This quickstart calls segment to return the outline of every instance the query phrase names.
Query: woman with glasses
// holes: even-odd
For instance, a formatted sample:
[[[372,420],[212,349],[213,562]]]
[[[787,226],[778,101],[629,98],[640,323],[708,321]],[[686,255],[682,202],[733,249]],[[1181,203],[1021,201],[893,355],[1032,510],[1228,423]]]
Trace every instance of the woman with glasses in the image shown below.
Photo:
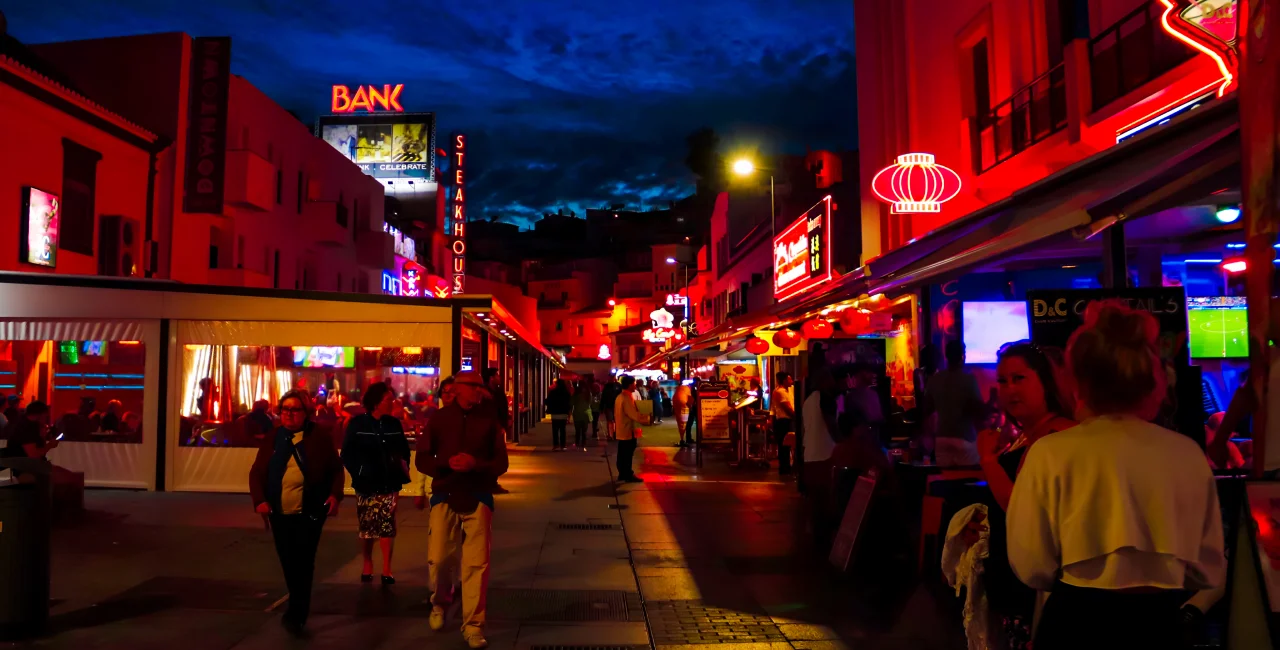
[[[978,436],[977,443],[982,469],[995,504],[988,503],[989,555],[984,565],[984,578],[989,602],[996,622],[1001,625],[1006,640],[999,647],[1020,650],[1030,647],[1036,592],[1020,582],[1009,567],[1006,543],[1005,511],[1027,451],[1038,441],[1047,436],[1077,426],[1065,405],[1066,401],[1059,390],[1058,373],[1050,356],[1038,346],[1026,341],[1008,345],[999,354],[997,369],[997,401],[1008,422],[1017,428],[1011,442],[1002,428],[984,430]]]
[[[309,611],[315,560],[321,532],[326,518],[336,516],[343,493],[345,478],[335,445],[327,430],[315,427],[308,417],[308,397],[303,391],[291,391],[282,397],[279,404],[281,424],[273,433],[264,436],[250,471],[250,491],[256,511],[269,522],[289,593],[288,606],[281,622],[292,635],[302,635]]]

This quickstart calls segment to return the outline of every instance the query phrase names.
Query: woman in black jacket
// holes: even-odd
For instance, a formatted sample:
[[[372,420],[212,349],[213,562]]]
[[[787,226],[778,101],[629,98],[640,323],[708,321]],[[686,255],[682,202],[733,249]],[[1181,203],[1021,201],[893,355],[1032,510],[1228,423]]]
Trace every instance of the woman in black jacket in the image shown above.
[[[563,379],[557,379],[555,385],[544,402],[546,409],[552,420],[553,451],[566,450],[567,425],[572,408],[571,401],[572,397]]]
[[[301,391],[290,391],[280,399],[281,426],[264,436],[251,469],[249,485],[256,512],[268,519],[289,593],[288,607],[281,622],[292,635],[300,636],[309,613],[315,558],[325,518],[336,516],[343,495],[344,473],[328,429],[318,428],[308,420],[308,395]]]
[[[343,464],[352,478],[352,486],[356,493],[359,536],[362,542],[363,558],[362,582],[372,582],[374,539],[379,540],[383,559],[381,582],[385,585],[395,584],[391,564],[396,526],[395,513],[398,495],[403,485],[410,481],[408,466],[410,450],[400,422],[390,415],[395,397],[387,384],[379,382],[370,386],[361,400],[366,412],[352,418],[346,430],[341,456]]]

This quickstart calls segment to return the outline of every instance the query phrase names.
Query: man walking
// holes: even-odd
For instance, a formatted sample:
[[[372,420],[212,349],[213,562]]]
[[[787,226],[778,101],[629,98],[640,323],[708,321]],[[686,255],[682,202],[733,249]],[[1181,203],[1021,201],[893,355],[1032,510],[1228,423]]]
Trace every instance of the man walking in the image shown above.
[[[623,482],[631,483],[644,482],[635,475],[632,468],[633,457],[638,443],[638,439],[642,434],[642,417],[636,405],[634,376],[623,376],[620,383],[621,393],[615,400],[615,433],[617,440],[617,459],[618,479]]]
[[[484,396],[484,384],[477,373],[468,371],[455,376],[453,386],[455,403],[443,407],[431,418],[419,440],[415,464],[418,470],[433,479],[430,503],[428,560],[429,582],[433,592],[429,624],[432,630],[441,630],[445,622],[445,612],[451,601],[453,578],[448,575],[452,559],[460,553],[462,593],[463,635],[469,648],[484,648],[489,645],[483,635],[488,581],[491,525],[497,479],[508,470],[508,460],[504,435],[493,410],[481,407]]]
[[[773,418],[773,432],[775,443],[778,449],[778,466],[780,475],[789,475],[792,469],[791,446],[787,444],[787,435],[793,432],[793,423],[795,416],[794,400],[792,390],[795,381],[788,372],[779,372],[776,376],[775,386],[770,399],[770,405]]]
[[[504,431],[504,436],[509,432],[511,423],[510,404],[502,386],[501,375],[498,368],[488,368],[483,370],[483,381],[493,401],[493,405],[499,427]]]

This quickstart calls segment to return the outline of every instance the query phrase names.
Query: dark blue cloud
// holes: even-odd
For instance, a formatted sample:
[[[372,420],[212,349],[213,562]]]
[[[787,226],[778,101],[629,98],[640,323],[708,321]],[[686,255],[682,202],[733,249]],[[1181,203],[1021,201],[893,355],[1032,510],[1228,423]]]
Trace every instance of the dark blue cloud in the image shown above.
[[[326,110],[330,84],[405,83],[403,102],[408,109],[437,112],[440,132],[465,131],[471,135],[473,175],[470,198],[477,212],[525,223],[543,212],[624,203],[636,207],[662,204],[691,192],[692,178],[683,166],[685,134],[707,125],[720,131],[727,146],[766,152],[800,152],[808,148],[848,149],[856,146],[852,2],[845,0],[633,0],[606,2],[567,0],[492,0],[448,3],[419,0],[61,0],[57,2],[21,2],[5,9],[12,34],[28,43],[180,30],[196,35],[230,35],[235,40],[233,70],[308,120]]]

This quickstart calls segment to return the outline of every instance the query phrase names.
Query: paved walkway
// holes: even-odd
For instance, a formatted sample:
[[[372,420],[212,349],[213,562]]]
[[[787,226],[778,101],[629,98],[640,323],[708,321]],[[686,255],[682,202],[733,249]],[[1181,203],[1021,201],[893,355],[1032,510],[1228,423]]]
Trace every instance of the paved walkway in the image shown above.
[[[692,454],[658,444],[675,438],[674,426],[655,427],[636,456],[645,483],[615,487],[606,448],[550,453],[549,424],[543,423],[511,452],[511,470],[501,482],[511,492],[496,498],[488,637],[494,648],[539,648],[573,646],[656,648],[784,648],[835,649],[964,647],[957,635],[958,605],[918,588],[906,578],[873,588],[839,577],[805,544],[794,487],[767,470],[741,474],[710,453],[697,470]],[[285,594],[271,540],[244,495],[151,493],[93,490],[85,498],[89,512],[80,524],[55,531],[52,635],[33,643],[10,646],[85,650],[118,649],[244,650],[262,648],[427,649],[464,647],[456,630],[433,634],[426,625],[426,516],[406,500],[401,504],[395,566],[398,584],[388,589],[358,584],[360,566],[352,501],[345,502],[339,517],[327,526],[318,558],[317,586],[309,641],[289,640],[278,625],[279,607]]]

